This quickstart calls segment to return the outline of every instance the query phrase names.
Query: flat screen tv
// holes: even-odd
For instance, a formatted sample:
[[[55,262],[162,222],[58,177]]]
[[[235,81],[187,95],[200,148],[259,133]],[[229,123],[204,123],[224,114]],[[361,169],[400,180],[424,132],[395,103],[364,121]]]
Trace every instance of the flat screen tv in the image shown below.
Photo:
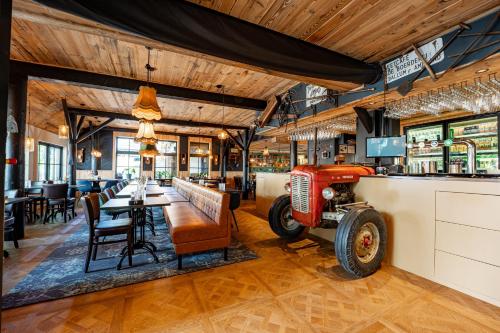
[[[370,158],[385,157],[402,157],[406,156],[406,136],[396,136],[392,137],[385,137],[367,138],[366,151],[366,157]]]

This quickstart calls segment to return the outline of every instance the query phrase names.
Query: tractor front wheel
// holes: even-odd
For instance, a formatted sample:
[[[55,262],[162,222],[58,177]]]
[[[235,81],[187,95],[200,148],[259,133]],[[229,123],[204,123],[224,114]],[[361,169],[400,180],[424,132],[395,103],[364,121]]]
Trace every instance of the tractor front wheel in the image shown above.
[[[356,207],[345,214],[338,226],[335,242],[335,252],[338,260],[343,268],[348,272],[357,277],[364,277],[372,274],[379,268],[384,257],[387,240],[387,229],[383,218],[379,212],[370,207]]]
[[[282,195],[275,199],[269,211],[268,217],[270,226],[274,233],[283,238],[290,240],[297,238],[303,232],[305,227],[296,221],[292,217],[291,204],[290,195]]]

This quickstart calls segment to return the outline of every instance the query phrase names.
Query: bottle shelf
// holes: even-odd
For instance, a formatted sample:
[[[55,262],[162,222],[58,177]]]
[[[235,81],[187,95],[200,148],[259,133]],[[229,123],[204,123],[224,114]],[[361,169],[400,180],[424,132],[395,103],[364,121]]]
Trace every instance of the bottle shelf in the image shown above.
[[[476,133],[461,135],[455,135],[455,138],[476,138],[489,137],[498,135],[498,133],[496,132],[488,132],[484,133]]]

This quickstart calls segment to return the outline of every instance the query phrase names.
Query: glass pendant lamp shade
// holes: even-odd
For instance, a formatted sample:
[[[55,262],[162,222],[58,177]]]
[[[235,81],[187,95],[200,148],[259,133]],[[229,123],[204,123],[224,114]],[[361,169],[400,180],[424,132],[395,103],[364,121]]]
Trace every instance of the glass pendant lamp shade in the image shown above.
[[[69,137],[69,127],[66,125],[59,125],[58,128],[58,137],[62,139],[68,139]]]
[[[161,119],[161,111],[157,101],[156,93],[156,89],[152,87],[148,86],[140,86],[139,90],[139,94],[135,103],[133,106],[132,113],[133,116],[139,119],[144,119],[149,121]]]
[[[158,140],[154,131],[154,127],[152,122],[143,120],[139,122],[139,129],[136,135],[135,140],[135,141],[140,142],[146,144],[155,144]]]
[[[157,149],[155,144],[141,144],[141,147],[139,151],[139,154],[144,157],[149,158],[154,158],[154,157],[159,155],[159,153]]]
[[[35,148],[34,142],[34,138],[29,136],[25,138],[25,149],[29,152],[34,152],[34,146]]]
[[[269,156],[270,155],[268,147],[265,147],[263,151],[263,155],[265,156]]]
[[[218,137],[220,140],[224,140],[228,138],[228,134],[223,130],[222,130],[218,133]]]
[[[95,157],[95,158],[99,158],[102,157],[102,152],[98,151],[100,150],[94,149],[91,151],[91,155]]]

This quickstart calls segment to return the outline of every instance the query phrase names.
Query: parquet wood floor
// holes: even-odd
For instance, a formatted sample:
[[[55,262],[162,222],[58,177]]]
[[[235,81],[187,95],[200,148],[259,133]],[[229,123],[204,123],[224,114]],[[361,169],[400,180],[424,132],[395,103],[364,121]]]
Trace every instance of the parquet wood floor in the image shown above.
[[[365,279],[353,280],[342,271],[335,258],[331,244],[311,238],[288,244],[277,238],[270,230],[265,220],[252,214],[252,203],[247,201],[237,213],[240,231],[234,235],[257,253],[260,259],[236,264],[55,301],[27,306],[2,312],[2,332],[130,332],[231,333],[235,332],[268,333],[395,332],[500,332],[500,309],[445,287],[390,266],[385,266],[375,274]],[[30,240],[22,241],[20,250],[11,250],[12,257],[5,261],[4,285],[13,285],[20,279],[77,227],[76,222],[67,226],[62,225],[38,226],[29,230]]]

